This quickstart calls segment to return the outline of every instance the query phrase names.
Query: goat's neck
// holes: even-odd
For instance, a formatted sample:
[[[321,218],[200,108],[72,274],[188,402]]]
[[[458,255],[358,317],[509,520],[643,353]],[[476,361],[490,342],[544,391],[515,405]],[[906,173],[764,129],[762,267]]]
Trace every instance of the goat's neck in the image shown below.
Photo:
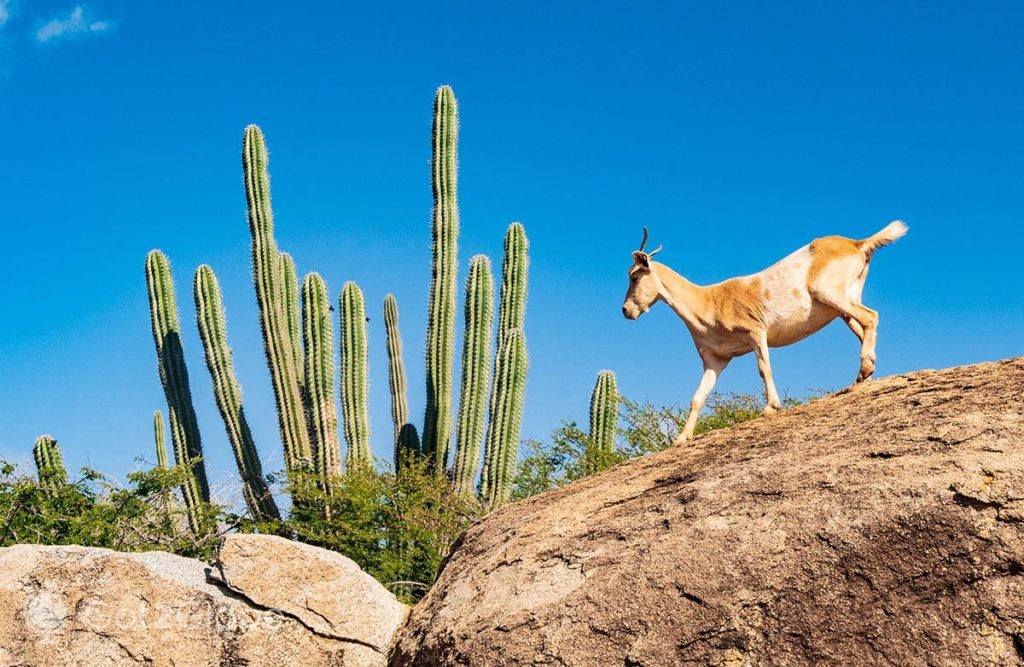
[[[662,285],[659,297],[676,312],[679,317],[693,330],[702,330],[706,328],[708,317],[704,288],[694,284],[665,265],[652,262],[651,266],[656,272]]]

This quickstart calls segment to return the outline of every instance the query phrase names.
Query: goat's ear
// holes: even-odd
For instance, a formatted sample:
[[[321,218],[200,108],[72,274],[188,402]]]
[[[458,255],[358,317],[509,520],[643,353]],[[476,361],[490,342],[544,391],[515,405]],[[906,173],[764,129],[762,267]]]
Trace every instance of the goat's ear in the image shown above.
[[[645,268],[649,268],[650,263],[649,257],[646,252],[638,251],[634,251],[632,254],[635,263]]]

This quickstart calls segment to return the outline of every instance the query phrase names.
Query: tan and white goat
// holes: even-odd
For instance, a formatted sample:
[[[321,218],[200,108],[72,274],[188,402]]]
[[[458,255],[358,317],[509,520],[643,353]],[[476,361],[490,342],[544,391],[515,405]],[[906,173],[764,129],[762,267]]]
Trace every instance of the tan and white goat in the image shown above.
[[[665,265],[650,260],[661,248],[645,253],[648,231],[645,227],[642,244],[633,254],[634,263],[629,270],[629,285],[622,311],[626,318],[635,320],[659,300],[668,304],[687,325],[704,366],[703,376],[691,401],[687,423],[673,444],[680,444],[692,437],[697,416],[722,371],[732,359],[754,351],[766,394],[765,414],[781,409],[769,361],[769,348],[793,344],[816,332],[837,317],[841,317],[861,342],[859,383],[874,373],[876,334],[879,316],[860,301],[873,252],[905,235],[908,226],[896,220],[877,233],[860,241],[834,235],[817,239],[763,271],[708,286],[697,286]]]

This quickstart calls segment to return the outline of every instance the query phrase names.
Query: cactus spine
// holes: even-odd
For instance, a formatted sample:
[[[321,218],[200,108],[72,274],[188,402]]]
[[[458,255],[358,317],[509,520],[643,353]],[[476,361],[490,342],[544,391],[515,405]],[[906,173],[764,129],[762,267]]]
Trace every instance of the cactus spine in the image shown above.
[[[302,294],[302,309],[304,353],[304,384],[312,440],[314,469],[321,481],[321,487],[326,493],[331,491],[330,480],[341,474],[337,410],[335,400],[334,340],[331,309],[327,285],[318,273],[310,273],[303,279]]]
[[[33,454],[40,484],[47,494],[51,495],[67,482],[67,473],[58,444],[50,435],[41,435],[35,442],[33,449]]]
[[[462,373],[457,430],[457,444],[454,468],[453,487],[459,494],[472,495],[475,490],[475,482],[479,466],[490,377],[491,351],[491,335],[493,324],[494,298],[494,282],[490,261],[485,255],[477,255],[471,259],[465,299],[465,326],[462,361]]]
[[[201,265],[195,273],[194,292],[199,331],[205,353],[206,363],[212,379],[215,398],[231,444],[242,482],[243,497],[253,517],[260,520],[281,518],[278,509],[264,478],[257,450],[245,415],[242,394],[233,366],[232,352],[227,340],[226,321],[219,283],[213,270],[207,265]]]
[[[265,350],[272,379],[286,465],[290,473],[306,468],[311,460],[311,444],[305,417],[297,357],[294,351],[285,307],[281,302],[281,264],[274,236],[268,168],[268,157],[262,132],[253,124],[245,129],[243,144],[243,168],[250,230],[252,238],[253,273]]]
[[[586,467],[588,473],[596,472],[607,466],[614,448],[619,416],[619,396],[615,374],[609,370],[603,370],[598,375],[592,395],[590,405],[590,449],[587,453]]]
[[[494,508],[508,501],[511,495],[519,443],[528,361],[525,337],[521,330],[514,329],[506,333],[498,352],[495,376],[491,394],[490,417],[487,430],[485,457],[480,490],[481,499],[488,506]]]
[[[166,445],[164,419],[160,410],[156,410],[153,415],[153,423],[155,450],[157,462],[157,466],[161,468],[169,468]]]
[[[423,428],[423,451],[437,471],[442,471],[446,465],[451,437],[452,384],[455,330],[457,255],[459,224],[457,201],[457,149],[458,117],[456,100],[450,86],[441,86],[435,94],[432,139],[432,186],[434,201],[432,220],[432,278],[429,297],[426,362],[426,406]]]
[[[368,409],[368,375],[365,303],[362,292],[356,284],[349,281],[343,287],[339,301],[340,305],[341,341],[340,347],[341,365],[341,398],[343,429],[348,448],[346,461],[350,469],[372,463]]]
[[[189,385],[189,379],[181,342],[179,317],[170,265],[165,255],[157,249],[147,255],[146,274],[152,328],[161,379],[167,403],[174,452],[177,465],[191,465],[191,470],[181,488],[191,528],[198,533],[202,529],[200,504],[209,501],[209,488],[202,456],[201,439]]]
[[[393,438],[396,473],[418,458],[420,451],[420,442],[415,426],[409,422],[407,395],[407,383],[404,364],[403,346],[399,325],[399,316],[396,298],[391,294],[387,294],[384,301],[384,320],[386,335],[386,344],[389,363],[389,385],[391,396],[391,412],[393,424]]]
[[[290,254],[286,252],[280,252],[279,257],[281,281],[280,286],[282,303],[285,313],[289,338],[293,355],[293,362],[300,371],[299,376],[300,387],[304,384],[303,365],[303,351],[301,333],[301,325],[299,311],[299,289],[297,273],[294,261]]]

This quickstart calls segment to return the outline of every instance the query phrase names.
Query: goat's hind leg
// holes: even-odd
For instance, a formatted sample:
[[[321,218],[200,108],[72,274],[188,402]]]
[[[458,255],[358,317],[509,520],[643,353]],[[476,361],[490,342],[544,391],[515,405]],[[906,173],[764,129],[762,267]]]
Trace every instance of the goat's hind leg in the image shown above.
[[[841,316],[851,330],[861,342],[860,368],[855,382],[860,382],[869,378],[875,372],[877,329],[879,318],[877,312],[862,304],[845,297],[839,298],[830,298],[826,295],[814,294],[815,298],[839,311]]]

